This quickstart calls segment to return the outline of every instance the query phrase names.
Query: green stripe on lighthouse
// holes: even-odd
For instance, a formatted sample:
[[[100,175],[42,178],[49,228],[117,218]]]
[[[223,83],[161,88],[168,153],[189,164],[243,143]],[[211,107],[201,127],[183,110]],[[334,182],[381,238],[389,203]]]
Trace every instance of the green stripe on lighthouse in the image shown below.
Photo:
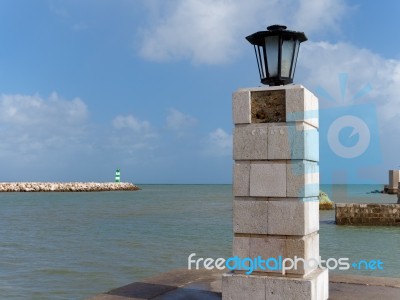
[[[115,182],[120,182],[120,169],[118,168],[115,173]]]

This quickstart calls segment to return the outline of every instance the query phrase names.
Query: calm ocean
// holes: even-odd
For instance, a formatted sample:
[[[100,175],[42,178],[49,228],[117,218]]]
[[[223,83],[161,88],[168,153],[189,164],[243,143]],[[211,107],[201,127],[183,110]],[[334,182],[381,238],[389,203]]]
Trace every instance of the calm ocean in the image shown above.
[[[186,267],[188,254],[195,252],[198,257],[227,257],[231,256],[232,226],[232,198],[231,185],[141,185],[142,190],[135,192],[71,193],[0,193],[0,299],[80,299],[172,269]],[[377,276],[400,277],[400,228],[338,226],[334,225],[334,211],[320,213],[320,252],[323,259],[330,258],[348,257],[352,260],[369,259],[379,259],[384,262],[384,271],[345,271],[353,274]],[[397,196],[367,193],[373,190],[382,189],[383,185],[337,185],[333,187],[321,186],[335,202],[364,202],[393,203],[397,201]]]

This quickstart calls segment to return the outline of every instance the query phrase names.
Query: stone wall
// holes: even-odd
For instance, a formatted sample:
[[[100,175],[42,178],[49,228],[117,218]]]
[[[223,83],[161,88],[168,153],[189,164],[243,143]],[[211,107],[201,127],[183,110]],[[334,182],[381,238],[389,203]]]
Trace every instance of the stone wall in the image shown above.
[[[0,192],[89,192],[112,191],[130,191],[139,190],[139,187],[131,183],[117,183],[113,182],[107,183],[85,182],[66,182],[62,183],[46,182],[9,182],[5,183],[0,183]]]
[[[335,219],[337,225],[360,225],[369,226],[373,225],[394,226],[400,226],[400,204],[351,204],[337,203],[335,206]]]

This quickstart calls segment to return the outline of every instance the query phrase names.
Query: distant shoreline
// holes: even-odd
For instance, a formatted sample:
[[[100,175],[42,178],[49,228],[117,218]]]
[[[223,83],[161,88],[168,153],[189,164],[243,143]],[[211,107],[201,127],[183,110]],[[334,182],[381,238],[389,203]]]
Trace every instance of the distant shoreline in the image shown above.
[[[103,183],[95,182],[0,182],[0,193],[3,192],[92,192],[115,191],[133,191],[140,190],[140,188],[132,183],[120,182],[121,183],[113,182],[101,182]]]

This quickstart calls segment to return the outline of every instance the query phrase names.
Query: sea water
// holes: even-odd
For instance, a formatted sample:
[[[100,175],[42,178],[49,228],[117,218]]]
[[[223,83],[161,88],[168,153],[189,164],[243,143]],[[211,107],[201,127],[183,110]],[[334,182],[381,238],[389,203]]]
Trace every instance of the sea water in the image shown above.
[[[186,268],[188,255],[195,252],[197,257],[226,258],[231,257],[232,241],[232,185],[141,185],[142,190],[133,192],[71,193],[0,193],[0,299],[81,299],[175,268]],[[400,227],[371,227],[335,226],[333,211],[321,211],[320,216],[320,252],[322,259],[348,257],[350,261],[380,259],[384,264],[384,270],[356,270],[352,268],[341,273],[377,276],[400,277]],[[333,187],[322,186],[335,202],[396,203],[397,197],[392,195],[370,194],[371,190],[382,189],[381,185],[358,185],[352,186],[341,185]]]

